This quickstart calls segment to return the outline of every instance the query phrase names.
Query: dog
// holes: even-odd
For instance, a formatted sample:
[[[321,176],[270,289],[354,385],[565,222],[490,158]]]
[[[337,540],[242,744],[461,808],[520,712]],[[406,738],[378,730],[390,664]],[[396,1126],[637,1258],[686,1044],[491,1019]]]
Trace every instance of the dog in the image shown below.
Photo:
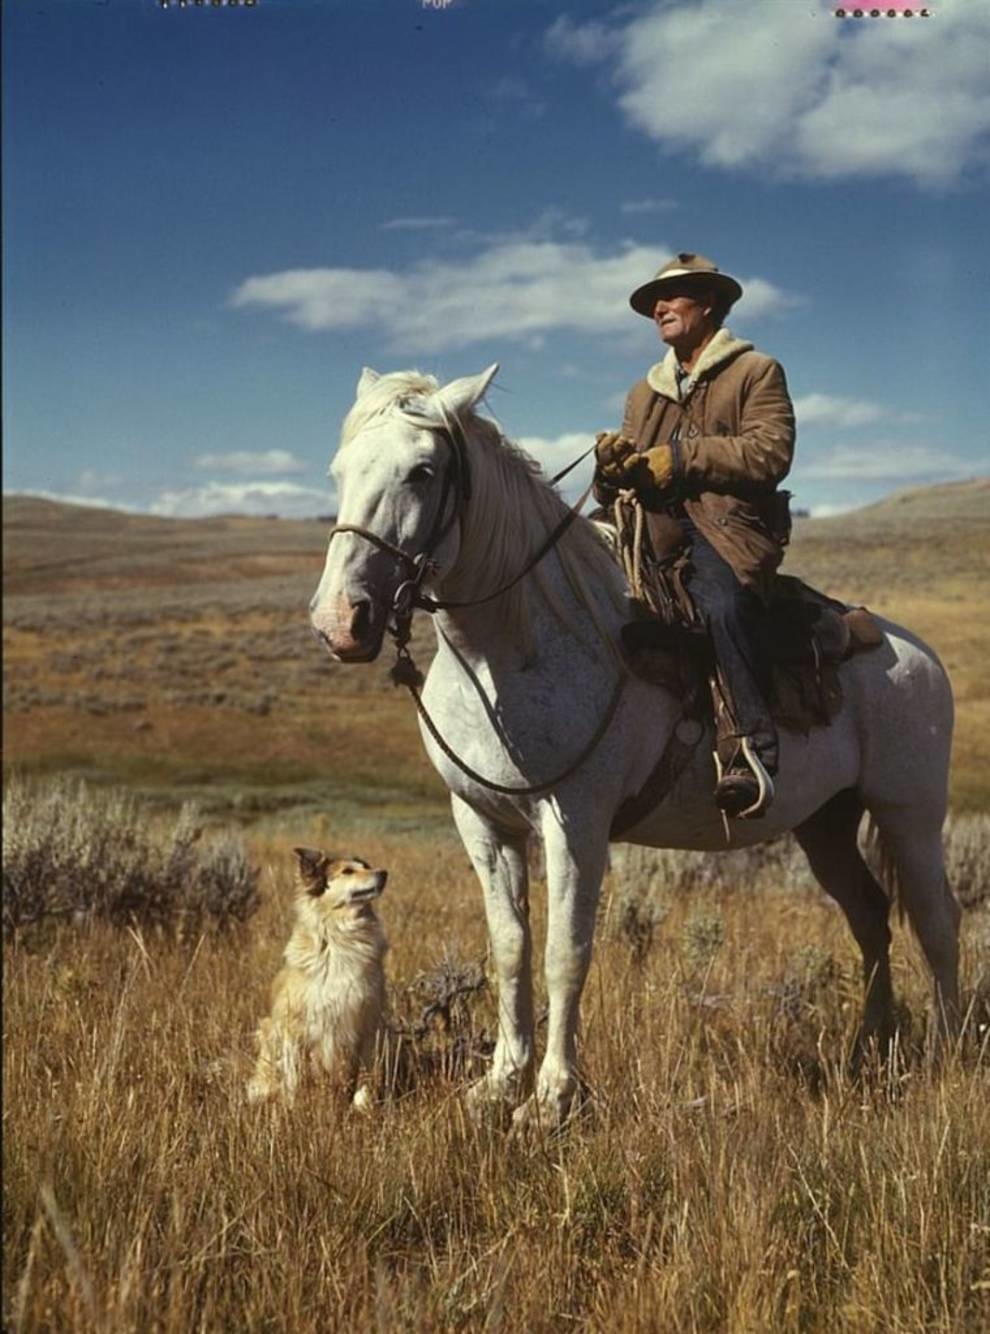
[[[247,1099],[253,1103],[278,1095],[291,1106],[299,1084],[303,1059],[307,1054],[315,1068],[329,1074],[334,1091],[347,1097],[358,1109],[367,1109],[373,1100],[369,1078],[384,1018],[385,996],[384,959],[389,945],[372,903],[384,890],[388,872],[373,868],[361,858],[345,858],[307,848],[295,848],[297,867],[294,929],[284,951],[284,965],[273,983],[271,1012],[257,1030],[259,1053],[255,1071],[247,1086]]]

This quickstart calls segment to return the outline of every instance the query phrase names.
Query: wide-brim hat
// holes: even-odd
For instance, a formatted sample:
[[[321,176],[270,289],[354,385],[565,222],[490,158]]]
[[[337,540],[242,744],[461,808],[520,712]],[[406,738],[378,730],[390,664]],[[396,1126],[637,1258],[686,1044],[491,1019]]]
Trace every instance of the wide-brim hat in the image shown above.
[[[696,285],[700,288],[713,290],[723,296],[730,306],[742,296],[742,288],[736,279],[720,271],[713,261],[703,256],[689,252],[679,252],[659,270],[651,281],[637,288],[629,298],[633,311],[652,319],[656,301],[674,286]]]

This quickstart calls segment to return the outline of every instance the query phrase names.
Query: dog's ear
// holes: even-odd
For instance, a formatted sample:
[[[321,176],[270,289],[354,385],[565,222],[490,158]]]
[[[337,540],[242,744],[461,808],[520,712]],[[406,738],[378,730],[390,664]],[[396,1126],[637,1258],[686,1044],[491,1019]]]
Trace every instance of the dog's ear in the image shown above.
[[[327,864],[327,860],[323,852],[314,849],[297,847],[293,849],[297,859],[299,875],[308,886],[322,881],[324,872]]]

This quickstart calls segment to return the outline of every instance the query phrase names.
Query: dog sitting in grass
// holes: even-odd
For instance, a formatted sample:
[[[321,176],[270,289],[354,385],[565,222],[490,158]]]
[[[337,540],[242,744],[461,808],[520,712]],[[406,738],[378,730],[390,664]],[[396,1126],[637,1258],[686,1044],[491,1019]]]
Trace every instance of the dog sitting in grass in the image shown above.
[[[387,874],[358,858],[344,858],[307,848],[297,848],[296,923],[284,952],[284,966],[274,981],[271,1015],[262,1021],[257,1032],[259,1051],[256,1069],[247,1086],[248,1101],[260,1101],[278,1095],[291,1105],[299,1083],[302,1063],[308,1055],[315,1069],[328,1075],[336,1091],[349,1097],[356,1108],[368,1108],[372,1099],[368,1081],[383,1020],[385,999],[384,957],[389,945],[372,903],[384,890]]]

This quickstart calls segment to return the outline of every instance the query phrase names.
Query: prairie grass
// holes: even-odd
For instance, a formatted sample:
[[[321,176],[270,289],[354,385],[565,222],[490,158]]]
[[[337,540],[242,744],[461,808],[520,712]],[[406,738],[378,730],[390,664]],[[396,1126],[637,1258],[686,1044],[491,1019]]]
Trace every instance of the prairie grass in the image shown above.
[[[292,844],[349,847],[392,872],[382,909],[389,935],[393,1022],[414,1031],[435,977],[486,958],[480,894],[421,749],[409,702],[386,688],[386,667],[334,668],[308,642],[304,610],[321,568],[327,526],[255,520],[156,521],[31,501],[5,502],[6,761],[22,769],[120,782],[173,808],[194,796],[216,826],[247,823],[252,863],[261,866],[262,907],[233,933],[175,934],[93,920],[27,928],[4,946],[4,1328],[19,1331],[650,1330],[966,1332],[990,1327],[990,916],[987,899],[990,685],[986,670],[987,484],[920,491],[857,515],[798,523],[786,569],[913,627],[944,656],[959,702],[948,856],[965,903],[963,981],[968,1026],[960,1051],[935,1070],[925,1061],[929,986],[912,940],[894,927],[901,1044],[892,1062],[853,1083],[846,1072],[860,1006],[859,960],[841,914],[814,888],[788,841],[731,860],[617,852],[602,900],[598,942],[583,1006],[584,1109],[561,1138],[521,1144],[465,1118],[456,1061],[420,1063],[415,1085],[365,1118],[339,1109],[312,1083],[291,1112],[243,1105],[255,1031],[288,931]],[[464,996],[426,1045],[440,1053],[490,1048],[496,1020],[491,989]],[[537,953],[542,949],[545,890],[537,875],[532,907]],[[429,661],[430,626],[418,626],[417,657]]]
[[[305,805],[320,774],[348,774],[351,804],[378,799],[382,772],[389,773],[389,803],[428,801],[437,811],[443,792],[423,760],[411,702],[388,685],[389,654],[370,667],[333,664],[311,642],[305,609],[323,568],[327,523],[236,518],[162,520],[15,497],[4,499],[5,763],[48,772],[67,769],[98,781],[115,780],[165,799],[190,798],[234,816],[284,807],[294,794]],[[990,639],[985,612],[990,571],[990,482],[981,481],[918,489],[852,514],[798,521],[783,570],[912,628],[937,649],[952,678],[958,708],[950,796],[958,813],[990,808],[990,770],[984,761],[990,739]],[[423,615],[415,625],[414,653],[423,668],[433,653],[432,627]],[[235,805],[239,788],[249,789],[248,807]]]
[[[990,1020],[990,922],[985,904],[966,916],[965,964],[968,1034],[962,1053],[934,1071],[921,1058],[928,984],[903,934],[894,953],[904,1043],[894,1064],[853,1084],[844,1071],[859,1006],[858,961],[842,919],[818,893],[780,883],[734,890],[701,886],[667,900],[645,948],[624,929],[621,886],[608,880],[584,1011],[585,1107],[568,1132],[553,1142],[518,1143],[466,1119],[457,1081],[435,1073],[367,1117],[341,1110],[312,1082],[291,1112],[243,1105],[255,1027],[288,929],[291,843],[342,844],[346,826],[288,821],[278,835],[253,835],[265,902],[238,937],[180,941],[98,925],[24,937],[5,951],[4,1326],[18,1330],[634,1330],[969,1331],[985,1327],[990,1299],[990,1114],[987,1037]],[[420,1008],[423,982],[449,955],[478,962],[486,949],[478,889],[456,842],[378,832],[353,846],[392,871],[382,910],[391,939],[390,986],[396,1020]],[[456,1042],[459,1024],[493,1032],[493,997],[482,991],[442,1041]],[[536,943],[542,942],[543,885],[534,886]]]

